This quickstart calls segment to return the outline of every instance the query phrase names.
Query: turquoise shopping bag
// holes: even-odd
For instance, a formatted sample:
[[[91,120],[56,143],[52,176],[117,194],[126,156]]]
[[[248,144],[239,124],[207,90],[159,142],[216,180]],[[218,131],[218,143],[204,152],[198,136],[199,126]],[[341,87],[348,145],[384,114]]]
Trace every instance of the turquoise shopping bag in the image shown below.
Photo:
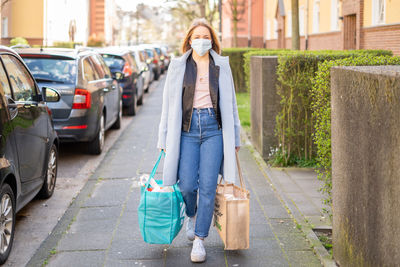
[[[172,186],[173,192],[151,192],[150,180],[154,178],[157,169],[163,155],[165,154],[162,150],[145,186],[141,186],[141,192],[140,203],[138,209],[138,213],[139,225],[142,237],[146,243],[155,244],[171,244],[173,240],[178,234],[182,227],[184,220],[185,207],[182,195],[177,184]],[[162,185],[162,180],[155,180],[157,184]]]

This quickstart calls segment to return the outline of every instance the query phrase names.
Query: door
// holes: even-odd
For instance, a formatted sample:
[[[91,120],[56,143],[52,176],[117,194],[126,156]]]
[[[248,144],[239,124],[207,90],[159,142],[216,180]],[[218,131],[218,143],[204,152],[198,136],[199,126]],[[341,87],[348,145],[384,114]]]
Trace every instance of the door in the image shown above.
[[[31,186],[23,187],[28,191],[35,189],[36,185],[41,183],[41,179],[44,174],[45,156],[46,149],[48,142],[48,116],[45,104],[38,101],[38,90],[33,79],[24,65],[14,55],[2,55],[1,57],[9,78],[12,96],[8,96],[8,102],[11,116],[13,131],[15,138],[18,155],[19,167],[19,171],[21,179],[21,183],[26,183],[30,182]]]
[[[356,21],[356,14],[352,14],[344,17],[344,49],[347,50],[353,50],[357,48],[357,40]]]
[[[102,64],[103,60],[102,60],[100,55],[93,55],[91,58],[96,74],[97,78],[97,83],[98,90],[103,91],[104,97],[104,101],[106,109],[106,120],[105,124],[107,129],[115,119],[118,108],[115,97],[114,96],[117,91],[114,85],[113,86],[113,81],[110,73],[107,73],[108,67],[106,70]]]

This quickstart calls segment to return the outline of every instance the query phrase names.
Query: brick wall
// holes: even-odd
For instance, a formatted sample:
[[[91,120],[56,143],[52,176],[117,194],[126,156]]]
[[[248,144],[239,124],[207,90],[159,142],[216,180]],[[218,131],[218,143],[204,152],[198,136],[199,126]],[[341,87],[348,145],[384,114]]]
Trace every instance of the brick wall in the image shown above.
[[[393,25],[374,27],[366,28],[362,29],[361,49],[385,49],[392,50],[395,55],[400,55],[400,24]]]

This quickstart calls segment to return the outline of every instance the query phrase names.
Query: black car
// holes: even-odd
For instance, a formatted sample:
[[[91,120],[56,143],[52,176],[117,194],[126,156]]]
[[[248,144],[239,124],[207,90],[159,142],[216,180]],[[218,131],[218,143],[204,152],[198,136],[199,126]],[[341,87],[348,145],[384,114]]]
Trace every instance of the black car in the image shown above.
[[[114,79],[108,67],[101,56],[97,52],[89,50],[61,49],[51,48],[30,48],[17,50],[31,71],[39,86],[51,87],[56,89],[61,95],[61,101],[57,103],[49,103],[53,118],[54,126],[61,141],[66,142],[70,141],[75,142],[87,142],[88,150],[90,154],[101,154],[104,145],[105,131],[112,127],[116,129],[120,128],[122,112],[121,89],[116,79]]]
[[[143,78],[134,58],[133,59],[132,51],[128,49],[115,47],[108,48],[102,49],[98,51],[103,57],[106,63],[110,68],[112,73],[121,72],[123,73],[123,78],[120,82],[120,84],[123,89],[122,100],[123,98],[123,106],[126,110],[126,115],[135,115],[137,110],[137,105],[141,105],[143,102],[144,91],[143,84]]]
[[[54,191],[57,175],[58,144],[59,142],[51,120],[51,112],[44,101],[51,102],[57,102],[60,98],[58,92],[50,88],[44,88],[40,91],[33,77],[21,58],[13,50],[0,46],[0,135],[1,139],[0,146],[0,227],[0,265],[6,261],[10,253],[13,242],[16,218],[15,214],[37,195],[43,198],[50,198]]]

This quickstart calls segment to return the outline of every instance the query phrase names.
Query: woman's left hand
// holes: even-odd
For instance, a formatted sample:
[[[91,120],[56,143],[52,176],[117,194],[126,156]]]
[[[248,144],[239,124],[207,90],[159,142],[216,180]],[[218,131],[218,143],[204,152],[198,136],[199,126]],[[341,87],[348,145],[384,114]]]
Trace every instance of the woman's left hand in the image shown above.
[[[240,147],[235,147],[237,153],[238,151],[239,153]]]

